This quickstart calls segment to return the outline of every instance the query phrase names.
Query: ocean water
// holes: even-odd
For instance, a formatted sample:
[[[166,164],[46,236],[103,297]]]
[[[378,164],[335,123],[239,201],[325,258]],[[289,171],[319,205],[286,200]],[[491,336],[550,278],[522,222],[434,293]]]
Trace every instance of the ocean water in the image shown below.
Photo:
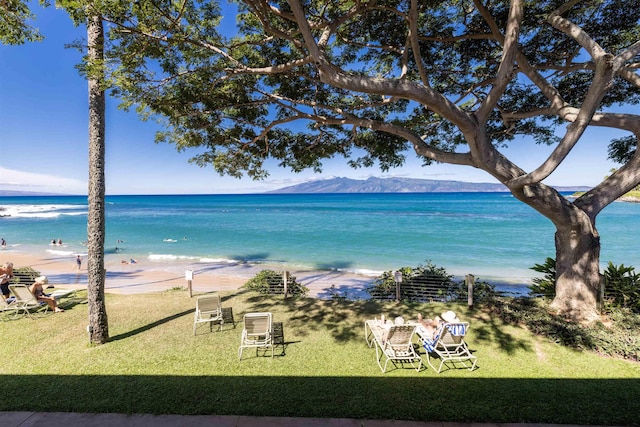
[[[380,194],[293,194],[110,196],[106,197],[106,260],[128,260],[132,258],[160,268],[174,268],[179,271],[187,265],[211,266],[234,264],[282,269],[337,270],[372,275],[406,266],[414,267],[430,261],[457,276],[472,274],[481,279],[514,283],[527,283],[537,274],[529,268],[547,257],[555,257],[554,228],[551,222],[507,193],[384,193]],[[53,197],[0,197],[0,236],[8,242],[5,251],[20,251],[61,256],[85,255],[87,199],[79,196]],[[602,245],[601,258],[603,267],[609,262],[640,267],[640,240],[634,235],[640,216],[640,204],[613,203],[599,215],[597,223]],[[64,241],[61,246],[49,244],[53,239]]]

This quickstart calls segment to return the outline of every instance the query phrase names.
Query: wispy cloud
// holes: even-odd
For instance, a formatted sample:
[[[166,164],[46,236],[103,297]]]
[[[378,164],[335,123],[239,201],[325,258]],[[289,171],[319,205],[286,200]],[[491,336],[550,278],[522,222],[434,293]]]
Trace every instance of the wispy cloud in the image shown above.
[[[86,194],[87,190],[87,182],[62,177],[51,174],[43,174],[16,170],[0,167],[0,189],[5,190],[39,192],[47,192],[71,194]]]

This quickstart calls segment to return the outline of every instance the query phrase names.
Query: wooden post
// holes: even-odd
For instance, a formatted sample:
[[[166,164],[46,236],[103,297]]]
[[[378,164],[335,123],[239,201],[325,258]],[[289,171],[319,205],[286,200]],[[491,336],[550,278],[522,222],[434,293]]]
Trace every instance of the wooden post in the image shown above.
[[[395,271],[394,274],[394,280],[396,284],[396,302],[400,302],[401,298],[401,290],[402,276],[402,272],[400,271]]]
[[[288,286],[289,272],[287,271],[283,271],[283,275],[284,291],[284,297],[287,298],[288,296]]]
[[[191,270],[186,270],[185,273],[185,278],[187,281],[188,293],[190,298],[192,298],[192,289],[193,271]]]
[[[465,281],[467,285],[468,291],[468,306],[470,309],[473,305],[473,287],[475,283],[475,279],[474,275],[470,274],[469,274],[465,276]]]

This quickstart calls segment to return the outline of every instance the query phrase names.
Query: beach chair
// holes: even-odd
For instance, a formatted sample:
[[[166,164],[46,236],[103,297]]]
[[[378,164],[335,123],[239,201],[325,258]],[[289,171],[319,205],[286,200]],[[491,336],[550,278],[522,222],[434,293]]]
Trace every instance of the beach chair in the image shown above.
[[[18,305],[15,299],[10,302],[6,301],[3,296],[0,296],[0,313],[3,317],[3,319],[8,316],[6,315],[12,315],[16,316],[19,314]]]
[[[431,367],[439,373],[441,372],[443,365],[451,362],[454,366],[458,363],[470,370],[474,370],[477,361],[477,357],[472,355],[464,339],[469,327],[469,322],[458,322],[454,323],[445,323],[440,326],[433,338],[426,336],[418,331],[421,342],[426,351],[427,361]],[[441,361],[437,369],[431,361],[436,357]]]
[[[214,295],[207,295],[201,296],[196,299],[196,306],[194,318],[193,333],[195,337],[196,333],[197,325],[201,323],[208,323],[210,326],[210,331],[212,331],[212,327],[215,322],[219,324],[218,330],[221,330],[224,322],[223,312],[222,308],[220,295],[216,294]]]
[[[16,315],[22,312],[31,318],[31,309],[35,312],[42,310],[46,313],[50,307],[44,302],[39,301],[31,291],[27,285],[9,285],[10,290],[16,299],[15,303],[17,311]]]
[[[256,356],[258,353],[258,349],[262,348],[264,349],[271,348],[271,357],[274,356],[272,321],[272,314],[269,312],[259,312],[255,313],[246,313],[244,316],[244,326],[241,337],[241,342],[238,351],[239,359],[241,360],[244,347],[245,348],[252,347],[256,347]]]
[[[412,340],[416,325],[393,325],[389,327],[378,327],[374,332],[374,338],[376,345],[376,356],[377,362],[383,373],[386,372],[388,362],[391,361],[395,366],[398,362],[403,363],[409,362],[419,373],[422,365],[422,360],[415,350]],[[417,361],[418,363],[417,368],[413,363]],[[381,363],[384,358],[384,365]]]

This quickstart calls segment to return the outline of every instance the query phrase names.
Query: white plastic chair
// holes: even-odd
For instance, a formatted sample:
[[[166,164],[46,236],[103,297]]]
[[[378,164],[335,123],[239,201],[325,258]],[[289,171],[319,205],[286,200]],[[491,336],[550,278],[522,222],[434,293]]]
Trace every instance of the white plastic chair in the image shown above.
[[[271,357],[274,356],[272,322],[272,314],[269,312],[258,312],[256,313],[248,313],[244,315],[244,325],[241,337],[241,342],[238,351],[239,358],[241,361],[243,348],[256,347],[256,355],[259,348],[271,348]]]
[[[196,336],[196,329],[198,324],[203,323],[209,323],[211,331],[213,323],[219,323],[219,330],[221,329],[224,322],[223,314],[220,295],[216,294],[214,295],[207,295],[201,296],[196,299],[196,306],[194,318],[193,333]]]

